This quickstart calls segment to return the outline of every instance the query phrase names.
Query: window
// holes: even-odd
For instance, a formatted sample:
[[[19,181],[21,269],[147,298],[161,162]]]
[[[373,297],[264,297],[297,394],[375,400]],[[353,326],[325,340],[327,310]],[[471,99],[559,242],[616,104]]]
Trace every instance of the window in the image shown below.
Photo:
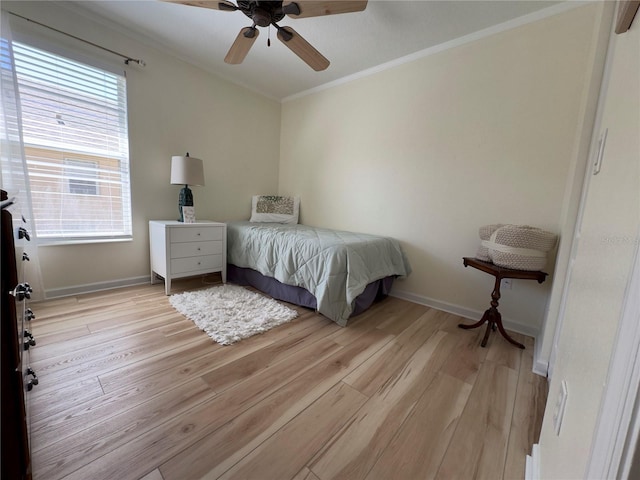
[[[37,236],[46,241],[83,241],[128,238],[132,235],[125,77],[22,44],[14,42],[14,52],[22,114],[22,126]]]
[[[98,195],[97,184],[97,162],[90,162],[81,160],[65,159],[65,176],[68,181],[68,193],[90,195]]]

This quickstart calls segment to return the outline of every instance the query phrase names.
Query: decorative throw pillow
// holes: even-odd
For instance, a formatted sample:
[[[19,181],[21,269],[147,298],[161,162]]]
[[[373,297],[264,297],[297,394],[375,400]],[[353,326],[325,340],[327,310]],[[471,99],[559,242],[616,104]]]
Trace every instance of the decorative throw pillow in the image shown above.
[[[252,214],[250,220],[252,222],[270,222],[292,224],[298,224],[300,197],[280,196],[257,195],[252,197]]]

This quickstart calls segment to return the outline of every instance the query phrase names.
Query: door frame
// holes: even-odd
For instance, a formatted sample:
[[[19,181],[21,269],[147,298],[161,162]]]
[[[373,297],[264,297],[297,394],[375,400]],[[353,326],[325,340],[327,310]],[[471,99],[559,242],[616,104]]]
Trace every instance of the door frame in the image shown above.
[[[608,381],[604,391],[585,478],[627,478],[632,465],[638,441],[640,422],[640,299],[640,254],[640,232],[636,239],[636,250],[634,264],[630,279],[626,289],[622,316],[619,325],[608,374]]]

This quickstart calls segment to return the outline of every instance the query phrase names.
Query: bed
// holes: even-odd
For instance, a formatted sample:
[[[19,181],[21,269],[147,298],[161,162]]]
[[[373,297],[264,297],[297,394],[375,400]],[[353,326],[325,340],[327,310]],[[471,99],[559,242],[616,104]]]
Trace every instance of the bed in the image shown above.
[[[410,272],[409,263],[397,240],[386,237],[320,228],[297,224],[241,221],[227,223],[227,239],[228,281],[242,285],[250,285],[278,299],[314,309],[342,326],[346,326],[349,318],[362,312],[377,299],[389,293],[394,278],[407,276]]]

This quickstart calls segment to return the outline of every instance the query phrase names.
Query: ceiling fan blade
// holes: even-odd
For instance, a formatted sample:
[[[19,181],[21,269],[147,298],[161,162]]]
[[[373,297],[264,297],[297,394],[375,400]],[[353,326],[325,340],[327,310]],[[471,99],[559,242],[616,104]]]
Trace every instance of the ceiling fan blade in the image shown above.
[[[314,70],[319,71],[325,70],[329,66],[330,62],[292,28],[290,27],[278,27],[277,37],[291,50]]]
[[[285,2],[282,8],[284,13],[294,18],[299,18],[320,16],[356,12],[365,10],[368,0],[345,0],[333,1],[329,0],[323,1],[301,0],[297,0],[293,2]]]
[[[234,11],[238,10],[238,7],[232,3],[226,0],[161,0],[169,3],[173,3],[191,6],[213,9],[225,11]]]
[[[258,29],[254,27],[244,27],[239,33],[224,59],[225,63],[232,64],[241,64],[259,35]]]

